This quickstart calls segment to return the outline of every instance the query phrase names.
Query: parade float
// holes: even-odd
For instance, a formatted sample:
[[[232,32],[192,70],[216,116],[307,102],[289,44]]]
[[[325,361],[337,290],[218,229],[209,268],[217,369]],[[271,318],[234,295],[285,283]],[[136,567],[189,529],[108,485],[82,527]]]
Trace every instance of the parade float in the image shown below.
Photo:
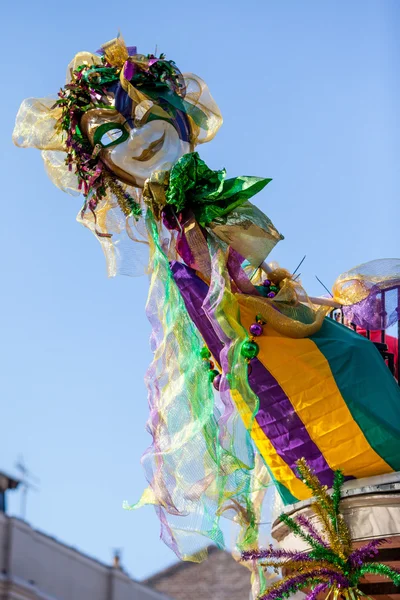
[[[283,236],[264,213],[249,201],[272,181],[258,176],[228,177],[224,169],[212,170],[200,157],[196,148],[213,139],[222,123],[222,116],[203,79],[191,73],[181,73],[175,63],[164,56],[142,55],[119,37],[103,45],[97,53],[79,52],[68,66],[66,83],[55,97],[25,99],[18,113],[13,138],[16,146],[40,148],[48,176],[59,189],[84,199],[77,219],[93,233],[103,249],[109,275],[148,273],[150,282],[146,312],[152,327],[151,344],[153,359],[146,375],[150,413],[147,427],[153,439],[142,460],[148,485],[136,507],[153,504],[161,524],[161,537],[184,560],[204,559],[194,540],[199,533],[223,548],[224,541],[219,522],[221,517],[233,518],[239,525],[238,548],[244,553],[257,550],[261,509],[266,489],[273,483],[287,512],[307,511],[314,492],[296,469],[303,460],[322,486],[332,487],[336,471],[343,473],[344,485],[365,489],[358,481],[376,477],[395,485],[400,469],[400,391],[394,376],[394,357],[383,340],[375,343],[330,317],[337,308],[354,327],[383,331],[398,321],[400,266],[399,259],[380,259],[352,269],[336,278],[330,298],[308,296],[297,276],[267,258]],[[371,527],[369,537],[363,518],[353,517],[361,526],[350,527],[355,540],[396,533]],[[283,524],[274,526],[274,536],[285,544],[293,543]],[[372,492],[361,510],[371,502],[380,515],[382,497]],[[348,493],[342,503],[356,515],[355,494]]]

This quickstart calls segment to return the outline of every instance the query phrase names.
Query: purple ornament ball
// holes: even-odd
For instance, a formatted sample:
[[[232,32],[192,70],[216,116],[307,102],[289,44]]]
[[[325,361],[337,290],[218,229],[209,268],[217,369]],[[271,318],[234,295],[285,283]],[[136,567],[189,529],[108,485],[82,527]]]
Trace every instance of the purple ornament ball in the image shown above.
[[[276,296],[275,292],[269,292],[267,295],[268,298],[274,298]]]
[[[221,378],[221,374],[217,374],[213,380],[213,384],[214,388],[218,391],[220,387]]]
[[[263,286],[268,287],[271,285],[271,281],[268,279],[267,279],[263,281]]]
[[[255,336],[259,337],[258,336],[262,335],[263,331],[263,330],[262,326],[258,323],[252,323],[254,324],[250,325],[249,332],[250,330],[251,335]]]

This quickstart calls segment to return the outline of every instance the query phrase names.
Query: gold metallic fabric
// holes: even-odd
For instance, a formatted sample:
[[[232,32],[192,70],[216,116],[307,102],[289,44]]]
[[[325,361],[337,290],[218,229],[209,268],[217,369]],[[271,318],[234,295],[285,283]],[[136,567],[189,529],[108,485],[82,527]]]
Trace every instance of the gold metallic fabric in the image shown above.
[[[340,275],[335,282],[333,288],[333,294],[334,300],[343,305],[348,306],[359,302],[367,298],[372,290],[376,289],[383,290],[387,290],[397,285],[400,279],[400,259],[379,259],[362,264]]]
[[[257,267],[265,260],[276,244],[284,238],[276,229],[268,217],[254,205],[248,201],[233,210],[224,217],[217,218],[209,224],[209,228],[217,237],[235,250],[242,256],[246,258],[251,265]]]
[[[15,145],[23,148],[34,147],[43,150],[50,150],[63,151],[65,148],[63,137],[55,131],[56,124],[61,115],[61,108],[52,109],[57,98],[51,97],[47,98],[29,98],[23,101],[18,112],[12,138]]]
[[[168,184],[169,176],[169,172],[165,171],[157,171],[152,173],[151,177],[146,180],[143,190],[143,199],[146,205],[150,207],[156,219],[159,220],[161,216],[161,212],[166,203],[166,199],[165,192]]]
[[[116,38],[102,45],[102,49],[104,50],[106,60],[113,66],[118,68],[122,68],[124,64],[129,57],[128,51],[124,41],[121,35]]]

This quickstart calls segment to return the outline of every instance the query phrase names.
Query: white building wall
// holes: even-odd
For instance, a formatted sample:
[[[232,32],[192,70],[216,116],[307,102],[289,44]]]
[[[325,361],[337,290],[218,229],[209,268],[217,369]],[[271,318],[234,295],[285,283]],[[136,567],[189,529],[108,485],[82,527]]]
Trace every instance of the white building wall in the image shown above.
[[[107,566],[31,528],[26,522],[0,514],[0,599],[8,600],[166,600],[165,596],[132,580],[121,570]]]

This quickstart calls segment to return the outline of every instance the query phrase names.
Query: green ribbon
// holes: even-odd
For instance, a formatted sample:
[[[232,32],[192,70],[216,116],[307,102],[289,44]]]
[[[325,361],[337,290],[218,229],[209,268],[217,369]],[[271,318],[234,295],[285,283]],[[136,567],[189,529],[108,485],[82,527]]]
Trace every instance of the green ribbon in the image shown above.
[[[119,75],[114,67],[99,67],[95,66],[89,70],[84,72],[83,78],[86,82],[90,82],[95,86],[98,85],[105,85],[119,80]],[[98,75],[99,77],[98,81],[95,80],[91,82],[91,75],[95,74],[94,73]]]
[[[208,119],[206,114],[201,109],[185,100],[163,83],[156,82],[150,86],[138,86],[138,89],[157,103],[161,99],[168,103],[173,110],[174,111],[179,110],[185,113],[192,118],[195,124],[206,131],[208,128]]]
[[[181,212],[185,207],[190,207],[200,225],[205,226],[217,218],[225,215],[244,203],[264,188],[272,179],[248,176],[242,176],[226,180],[226,170],[212,171],[199,156],[197,152],[183,155],[173,167],[170,173],[169,185],[166,194],[167,203],[173,206],[177,212]]]

